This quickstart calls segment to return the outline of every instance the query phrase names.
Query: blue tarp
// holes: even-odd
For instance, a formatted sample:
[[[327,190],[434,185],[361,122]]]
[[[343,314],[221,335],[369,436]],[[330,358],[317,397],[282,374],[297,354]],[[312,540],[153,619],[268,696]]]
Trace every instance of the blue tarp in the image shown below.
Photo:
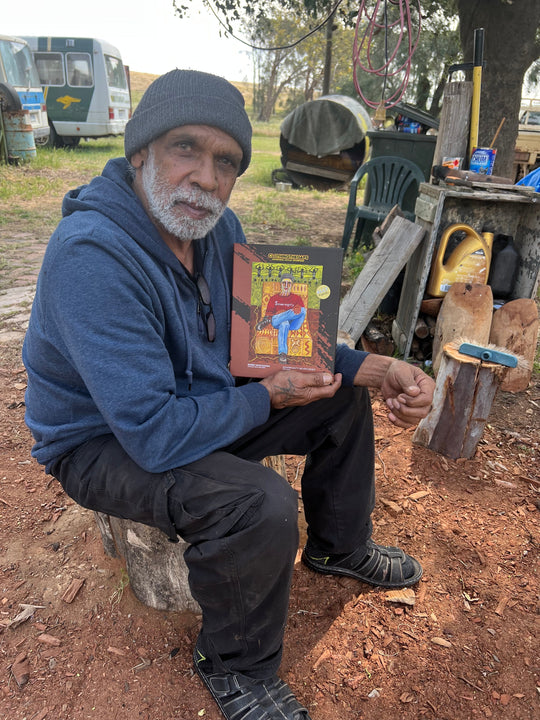
[[[522,185],[534,187],[536,192],[540,192],[540,168],[536,169],[518,181],[517,185]]]

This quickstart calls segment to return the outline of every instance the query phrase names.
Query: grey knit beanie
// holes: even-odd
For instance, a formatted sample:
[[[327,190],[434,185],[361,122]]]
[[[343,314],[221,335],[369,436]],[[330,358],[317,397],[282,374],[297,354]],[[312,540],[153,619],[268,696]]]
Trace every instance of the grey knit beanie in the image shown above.
[[[133,155],[152,141],[173,128],[191,124],[203,124],[219,128],[235,139],[242,148],[243,154],[239,174],[243,173],[250,163],[252,128],[244,106],[244,99],[240,91],[224,78],[200,71],[175,69],[156,79],[146,90],[125,129],[124,142],[126,159],[130,160]]]

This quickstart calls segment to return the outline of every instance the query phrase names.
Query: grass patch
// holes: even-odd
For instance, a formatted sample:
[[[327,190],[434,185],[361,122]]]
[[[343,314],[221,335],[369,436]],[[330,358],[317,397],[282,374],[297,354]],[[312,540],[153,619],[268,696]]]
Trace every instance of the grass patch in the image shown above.
[[[288,210],[288,206],[286,202],[276,191],[270,194],[260,194],[255,197],[252,209],[243,216],[243,221],[245,232],[251,228],[249,227],[260,229],[268,228],[277,226],[286,229],[307,228],[307,224],[303,223],[298,218],[292,218]]]

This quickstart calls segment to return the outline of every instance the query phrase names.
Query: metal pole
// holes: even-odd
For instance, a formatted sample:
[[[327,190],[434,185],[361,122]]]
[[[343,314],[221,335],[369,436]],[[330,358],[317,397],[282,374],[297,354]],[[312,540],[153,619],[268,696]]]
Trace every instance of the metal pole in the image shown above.
[[[474,148],[478,146],[479,123],[480,109],[480,100],[482,75],[484,44],[484,28],[479,28],[474,30],[474,51],[473,74],[473,90],[471,110],[471,116],[469,146],[469,159],[471,158]]]

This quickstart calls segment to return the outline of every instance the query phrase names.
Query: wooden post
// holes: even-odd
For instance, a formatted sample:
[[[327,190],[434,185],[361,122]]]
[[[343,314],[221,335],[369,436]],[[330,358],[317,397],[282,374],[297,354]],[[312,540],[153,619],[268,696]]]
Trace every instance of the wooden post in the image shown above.
[[[447,84],[444,93],[441,115],[433,161],[433,165],[441,165],[444,157],[461,158],[464,162],[467,157],[467,146],[468,142],[472,95],[472,82],[452,82]]]
[[[451,342],[443,347],[442,360],[437,377],[432,409],[428,416],[420,422],[413,436],[413,443],[426,447],[454,459],[461,458],[471,458],[474,454],[488,418],[491,407],[505,368],[498,364],[483,362],[477,359],[459,353]]]

